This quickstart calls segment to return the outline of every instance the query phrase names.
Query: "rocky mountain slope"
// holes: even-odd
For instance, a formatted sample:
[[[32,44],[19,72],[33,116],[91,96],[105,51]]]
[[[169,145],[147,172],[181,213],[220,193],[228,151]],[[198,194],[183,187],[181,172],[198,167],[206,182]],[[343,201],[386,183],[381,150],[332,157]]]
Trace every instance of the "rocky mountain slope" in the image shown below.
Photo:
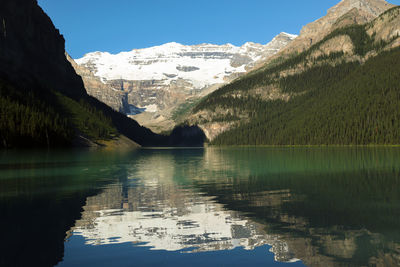
[[[251,68],[259,61],[263,61],[276,53],[296,38],[297,36],[285,33],[281,33],[266,45],[247,43],[239,48],[230,44],[220,45],[205,44],[188,46],[176,43],[170,43],[155,47],[134,50],[113,55],[106,52],[96,52],[87,54],[83,58],[75,60],[76,64],[72,63],[76,70],[82,77],[88,93],[117,110],[132,116],[141,123],[155,130],[161,130],[170,129],[175,123],[174,115],[180,107],[210,93],[221,85],[231,81]]]
[[[61,92],[66,95],[76,98],[86,95],[80,77],[76,75],[74,70],[67,61],[64,55],[64,47],[65,41],[63,37],[53,25],[49,17],[37,5],[36,1],[27,1],[17,0],[13,1],[5,0],[0,2],[0,77],[11,81],[17,83],[22,86],[29,86],[35,83],[39,83],[41,87],[53,88]]]
[[[82,81],[65,57],[64,38],[54,26],[51,20],[38,5],[36,0],[5,0],[0,2],[0,147],[44,147],[80,145],[91,145],[101,140],[114,140],[119,136],[126,135],[130,140],[132,146],[162,143],[164,138],[153,133],[136,122],[119,113],[87,94]],[[125,139],[123,143],[127,144],[129,140]]]
[[[75,70],[78,75],[82,77],[83,82],[88,94],[105,103],[112,108],[117,111],[124,111],[124,103],[125,95],[123,91],[114,89],[110,86],[102,82],[98,77],[94,76],[92,72],[88,69],[82,66],[79,66],[67,53],[66,55],[67,59],[71,64]]]
[[[282,50],[277,56],[290,55],[296,52],[302,52],[323,39],[327,35],[334,30],[338,28],[353,24],[363,24],[372,20],[390,8],[394,7],[394,5],[388,3],[384,0],[342,0],[336,5],[328,10],[327,15],[303,27],[298,38],[293,42]]]
[[[273,140],[261,141],[268,131],[275,131],[267,128],[270,116],[276,116],[272,128],[278,125],[288,126],[289,121],[284,120],[286,112],[292,108],[296,123],[303,116],[302,120],[311,120],[311,113],[305,114],[306,111],[320,112],[314,109],[319,101],[324,101],[328,106],[334,103],[340,96],[333,94],[330,99],[322,99],[322,89],[329,88],[339,94],[344,87],[350,90],[351,82],[344,84],[345,78],[357,80],[371,90],[371,95],[376,93],[379,86],[375,77],[362,77],[360,72],[364,63],[370,60],[368,66],[364,70],[383,77],[395,67],[395,62],[390,61],[390,56],[396,57],[395,51],[374,61],[374,57],[399,45],[400,22],[399,7],[384,10],[392,6],[383,1],[360,1],[344,0],[329,11],[327,16],[311,24],[303,29],[302,34],[274,58],[270,60],[263,66],[214,92],[198,103],[187,120],[187,124],[198,124],[203,130],[211,141],[225,131],[239,127],[238,131],[248,134],[245,140],[241,139],[240,143],[254,143],[257,138],[262,143],[274,144]],[[318,23],[322,29],[330,26],[324,37],[305,44],[305,36],[310,36],[319,30]],[[362,99],[357,103],[350,103],[349,99],[341,99],[353,107],[368,100],[365,95],[357,95]],[[251,137],[250,129],[263,128],[259,137]],[[387,77],[386,85],[395,83],[396,76],[392,75]],[[378,70],[377,66],[381,64],[386,60],[386,72],[382,68]],[[373,108],[365,109],[369,112],[359,114],[370,116]],[[356,143],[365,137],[359,139],[348,141],[348,143]],[[285,145],[295,141],[281,140]],[[378,96],[383,101],[387,100],[388,96]],[[379,140],[373,138],[368,140],[373,143]],[[229,130],[224,136],[228,136],[233,133]],[[324,125],[331,125],[329,118]],[[290,135],[301,130],[296,128]],[[376,18],[380,11],[385,11],[380,16]],[[371,84],[375,84],[377,88],[372,89]],[[366,123],[358,129],[361,132]],[[368,20],[367,24],[358,24]],[[378,142],[390,142],[386,139]],[[338,114],[332,110],[330,114]]]

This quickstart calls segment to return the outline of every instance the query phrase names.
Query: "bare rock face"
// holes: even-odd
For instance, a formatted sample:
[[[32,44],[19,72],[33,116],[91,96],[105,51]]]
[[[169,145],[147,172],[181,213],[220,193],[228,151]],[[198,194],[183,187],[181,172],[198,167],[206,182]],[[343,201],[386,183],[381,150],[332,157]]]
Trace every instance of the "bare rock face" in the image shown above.
[[[41,87],[59,91],[73,98],[80,98],[86,94],[81,78],[75,72],[66,59],[64,53],[64,38],[53,25],[50,19],[37,4],[37,1],[18,0],[8,1],[2,0],[0,3],[0,77],[5,78],[23,87],[39,86]]]
[[[295,40],[298,36],[296,35],[284,33],[280,33],[280,34],[273,38],[271,42],[267,44],[261,55],[260,59],[257,60],[251,64],[245,69],[249,70],[253,68],[255,66],[260,62],[266,62],[264,61],[270,58],[286,47]]]
[[[198,126],[202,129],[206,136],[208,140],[213,140],[220,134],[230,129],[234,124],[230,122],[216,122],[212,123],[209,123],[201,124]]]
[[[176,43],[170,43],[160,46],[126,52],[115,55],[99,52],[90,53],[72,63],[78,74],[82,76],[87,92],[116,110],[121,111],[136,120],[141,124],[158,132],[172,129],[176,123],[174,118],[177,109],[206,95],[243,74],[253,67],[258,61],[264,61],[294,40],[298,36],[285,33],[281,33],[266,45],[257,44],[249,42],[238,48],[230,44],[222,45],[203,44],[191,46],[187,46]]]
[[[368,34],[372,35],[376,34],[375,38],[379,40],[389,41],[391,39],[398,39],[394,43],[393,47],[400,45],[399,41],[400,33],[400,8],[397,8],[386,11],[383,15],[378,18],[374,20],[371,26],[368,30]]]
[[[125,93],[122,91],[113,89],[110,85],[105,84],[88,69],[84,67],[80,66],[66,53],[66,58],[71,64],[74,68],[77,74],[81,76],[86,90],[89,95],[93,96],[104,103],[105,103],[111,107],[116,111],[125,112],[126,104],[124,101],[126,98]]]
[[[328,55],[332,53],[339,52],[343,52],[348,55],[349,55],[353,53],[353,49],[354,47],[350,37],[346,35],[342,35],[331,39],[323,44],[322,44],[320,48],[314,52],[313,52],[311,56],[316,58],[323,55]]]
[[[394,7],[394,5],[388,3],[384,0],[343,0],[335,6],[329,9],[327,15],[303,27],[298,38],[285,48],[281,53],[289,54],[303,51],[324,38],[328,34],[333,30],[337,28],[356,23],[357,24],[363,24],[372,20],[390,8]]]
[[[369,20],[369,15],[365,12],[356,8],[353,8],[342,16],[336,20],[336,21],[332,26],[330,30],[334,30],[340,28],[346,27],[346,26],[350,25],[359,24],[358,25],[367,23]]]

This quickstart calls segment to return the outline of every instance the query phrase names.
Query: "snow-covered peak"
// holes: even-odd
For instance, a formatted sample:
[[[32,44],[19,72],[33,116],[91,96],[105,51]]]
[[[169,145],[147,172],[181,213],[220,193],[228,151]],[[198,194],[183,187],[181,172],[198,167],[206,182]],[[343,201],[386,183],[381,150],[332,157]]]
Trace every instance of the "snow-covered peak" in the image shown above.
[[[281,33],[274,37],[270,43],[266,45],[272,45],[270,44],[277,40],[293,40],[297,38],[298,36],[298,35],[286,33],[287,32],[281,32]]]
[[[286,33],[287,32],[282,32],[277,36],[281,35],[286,36],[292,39],[294,39],[298,37],[298,35]]]
[[[121,79],[133,81],[142,80],[156,80],[161,81],[166,85],[181,79],[187,81],[193,85],[193,89],[201,89],[211,85],[224,83],[227,77],[235,73],[242,73],[246,72],[246,67],[258,60],[278,51],[289,43],[296,36],[291,34],[281,33],[287,35],[286,39],[278,36],[274,38],[271,42],[265,45],[249,42],[240,47],[229,43],[222,45],[208,44],[188,45],[172,42],[157,46],[113,54],[106,52],[95,52],[87,54],[82,58],[75,60],[77,64],[82,65],[90,69],[93,73],[104,81]]]

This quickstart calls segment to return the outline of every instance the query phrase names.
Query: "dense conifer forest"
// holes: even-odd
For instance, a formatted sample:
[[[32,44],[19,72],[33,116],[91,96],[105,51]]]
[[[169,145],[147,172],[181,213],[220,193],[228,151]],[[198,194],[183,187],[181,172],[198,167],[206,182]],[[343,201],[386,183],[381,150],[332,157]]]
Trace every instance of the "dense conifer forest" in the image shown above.
[[[198,123],[215,122],[234,122],[232,129],[218,136],[211,143],[217,145],[358,145],[381,144],[400,144],[400,130],[399,126],[400,112],[400,48],[388,49],[389,45],[399,37],[395,36],[385,41],[375,39],[376,34],[368,35],[367,30],[374,24],[373,22],[362,25],[353,25],[334,30],[323,39],[304,52],[276,59],[267,65],[242,77],[207,96],[193,108],[193,114],[205,109],[214,114],[210,121],[200,119]],[[343,52],[334,52],[315,56],[323,44],[337,36],[349,36],[353,45],[353,53],[350,55]],[[287,98],[267,100],[251,91],[256,88],[267,88],[268,85],[278,88],[281,94],[285,94]],[[395,16],[398,12],[399,6],[386,11],[382,16]],[[290,74],[280,75],[285,72]]]
[[[147,128],[140,126],[137,122],[114,110],[105,104],[90,96],[84,96],[79,99],[73,99],[57,91],[45,89],[39,85],[27,88],[16,85],[4,79],[0,79],[0,148],[43,148],[66,147],[88,145],[87,140],[93,142],[116,139],[121,133],[142,146],[202,146],[205,139],[204,133],[196,127],[177,126],[167,135],[156,134]]]
[[[343,145],[360,144],[364,145],[373,144],[400,144],[400,90],[399,86],[400,76],[400,48],[391,51],[383,52],[376,57],[372,58],[362,65],[354,63],[343,63],[334,67],[328,65],[317,67],[298,75],[280,81],[283,89],[288,92],[297,92],[307,89],[306,93],[292,98],[288,102],[280,100],[267,102],[254,98],[239,104],[241,109],[250,109],[250,123],[243,123],[237,128],[222,134],[214,140],[212,144],[225,145],[239,144],[244,145],[311,145],[334,144]]]
[[[103,112],[92,106],[88,101],[83,98],[78,102],[56,91],[38,90],[34,87],[29,90],[23,90],[18,87],[13,85],[5,80],[0,80],[0,147],[43,147],[70,146],[77,133],[93,140],[107,140],[116,136],[118,132],[112,124],[111,119],[103,114]]]

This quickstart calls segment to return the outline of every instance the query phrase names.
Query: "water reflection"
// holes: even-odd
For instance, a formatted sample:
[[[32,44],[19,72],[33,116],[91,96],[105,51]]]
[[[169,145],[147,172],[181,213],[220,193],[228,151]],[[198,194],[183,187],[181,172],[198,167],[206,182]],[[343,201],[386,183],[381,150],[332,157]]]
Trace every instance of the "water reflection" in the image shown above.
[[[141,157],[128,171],[128,176],[126,181],[110,185],[99,195],[88,198],[83,209],[82,217],[71,230],[73,235],[80,235],[84,237],[86,245],[105,245],[130,242],[139,246],[149,247],[153,250],[180,251],[193,253],[209,251],[231,250],[238,247],[250,250],[263,245],[270,245],[277,261],[286,262],[293,262],[298,261],[290,251],[287,244],[279,239],[277,235],[269,235],[263,230],[264,226],[246,218],[239,213],[225,209],[222,204],[215,201],[213,196],[209,196],[189,184],[196,180],[196,176],[187,177],[187,172],[201,174],[199,161],[194,161],[193,157],[202,160],[191,152],[192,160],[186,159],[187,151],[180,153],[160,152]]]
[[[245,251],[259,251],[266,255],[272,252],[276,262],[294,262],[308,266],[400,266],[400,148],[232,148],[226,149],[208,148],[192,150],[140,150],[126,153],[84,152],[6,153],[0,155],[0,209],[1,219],[0,266],[52,266],[63,260],[61,266],[75,265],[69,244],[73,244],[86,260],[85,266],[98,266],[104,255],[117,255],[116,245],[129,244],[124,255],[129,261],[147,263],[155,255],[164,255],[172,265],[182,264],[183,257],[188,265],[194,261],[185,257],[192,255],[202,258],[211,257],[210,262],[219,259],[222,264]],[[259,263],[261,258],[249,253],[244,262],[249,265]],[[101,252],[88,259],[87,248],[102,248]],[[84,242],[74,243],[75,237]],[[228,252],[216,256],[215,252]]]
[[[400,266],[400,154],[398,149],[384,148],[300,148],[296,149],[276,149],[260,150],[254,149],[206,150],[207,167],[214,171],[214,175],[196,182],[196,187],[211,195],[217,196],[218,202],[225,204],[227,208],[241,212],[264,225],[267,232],[278,234],[288,245],[290,250],[308,266]]]
[[[0,266],[53,266],[63,259],[64,251],[64,241],[66,233],[80,216],[81,208],[85,203],[87,197],[99,194],[102,187],[115,181],[115,177],[127,176],[120,164],[124,159],[126,155],[119,154],[81,151],[38,151],[34,152],[18,151],[1,151],[0,156],[0,261]]]
[[[176,251],[183,250],[193,252],[227,250],[239,247],[249,250],[266,244],[270,245],[276,261],[293,262],[300,259],[308,266],[387,266],[400,265],[399,219],[400,211],[399,163],[400,155],[399,150],[387,148],[363,149],[358,148],[294,149],[210,149],[195,151],[146,151],[137,162],[128,168],[126,182],[111,185],[99,195],[88,198],[82,217],[72,230],[74,234],[85,236],[87,245],[95,245],[130,242],[156,250]]]

